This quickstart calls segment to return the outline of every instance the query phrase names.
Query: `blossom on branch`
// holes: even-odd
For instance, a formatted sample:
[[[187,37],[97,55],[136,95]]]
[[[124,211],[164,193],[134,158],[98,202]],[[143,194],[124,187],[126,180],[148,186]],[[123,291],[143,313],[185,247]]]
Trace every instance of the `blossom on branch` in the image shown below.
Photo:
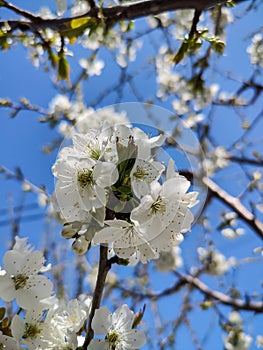
[[[94,317],[92,321],[92,328],[95,334],[100,335],[105,335],[105,339],[93,339],[90,344],[88,348],[90,350],[113,350],[111,349],[120,350],[127,350],[138,349],[142,347],[146,342],[146,338],[144,332],[136,329],[133,329],[133,325],[135,316],[133,312],[129,308],[126,303],[115,310],[115,311],[112,315],[106,306],[104,306],[96,310]]]
[[[38,273],[43,271],[45,261],[42,251],[36,251],[30,252],[26,249],[24,250],[16,244],[15,249],[6,252],[4,256],[4,266],[5,274],[0,275],[0,296],[4,301],[9,302],[15,299],[18,305],[24,309],[30,309],[38,305],[42,299],[45,299],[51,296],[53,285],[51,281],[46,277]]]

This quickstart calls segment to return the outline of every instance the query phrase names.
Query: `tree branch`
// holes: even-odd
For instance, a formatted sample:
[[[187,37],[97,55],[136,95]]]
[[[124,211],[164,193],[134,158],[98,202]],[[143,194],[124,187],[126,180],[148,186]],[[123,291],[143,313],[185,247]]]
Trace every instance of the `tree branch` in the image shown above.
[[[90,310],[89,319],[87,333],[83,347],[84,350],[86,350],[88,346],[94,335],[94,331],[93,331],[91,326],[92,322],[95,312],[95,310],[99,308],[104,288],[107,275],[108,271],[110,270],[111,264],[108,263],[107,257],[108,251],[108,247],[106,246],[101,245],[100,248],[100,256],[99,265],[96,284],[92,301],[91,312]]]
[[[232,298],[226,294],[215,290],[212,290],[197,277],[189,274],[184,274],[174,271],[175,274],[178,278],[174,285],[160,292],[149,292],[143,293],[132,290],[131,291],[125,288],[119,288],[124,292],[134,297],[138,297],[142,300],[146,298],[156,300],[174,294],[180,290],[184,286],[188,284],[192,287],[197,289],[209,298],[212,299],[217,300],[219,303],[230,306],[238,310],[242,310],[251,311],[259,313],[263,313],[263,302],[254,302],[247,299],[244,300]]]
[[[263,302],[255,302],[247,300],[243,301],[244,300],[232,298],[225,294],[221,292],[210,289],[209,287],[196,277],[191,276],[186,274],[184,275],[177,272],[175,272],[180,279],[193,286],[199,290],[208,297],[216,300],[223,304],[230,306],[238,310],[255,311],[253,312],[262,313],[263,311]]]
[[[252,228],[261,239],[263,239],[263,223],[257,219],[256,218],[240,201],[238,198],[232,196],[225,191],[209,178],[205,176],[202,180],[204,184],[208,187],[209,191],[213,194],[213,196],[217,198],[236,212],[239,216],[242,219]]]
[[[1,0],[1,6],[6,8],[21,16],[22,16],[30,20],[30,21],[34,21],[35,20],[40,19],[40,17],[36,16],[32,13],[28,11],[21,9],[14,5],[4,0]]]
[[[153,15],[157,15],[164,12],[182,9],[194,9],[198,11],[203,11],[213,7],[219,4],[225,4],[228,0],[204,0],[200,1],[196,0],[149,0],[145,1],[141,1],[134,3],[124,4],[107,8],[106,7],[98,8],[97,6],[93,7],[85,14],[79,16],[67,18],[43,19],[34,16],[30,19],[28,15],[24,16],[29,19],[28,21],[20,20],[4,20],[0,21],[0,26],[4,25],[7,21],[12,30],[16,29],[25,30],[30,30],[32,31],[45,29],[49,28],[56,31],[61,31],[69,29],[68,25],[72,19],[85,18],[94,18],[99,19],[102,17],[107,24],[113,24],[123,20],[133,20],[142,17]],[[12,9],[17,13],[17,9],[13,5],[9,4],[7,8]],[[240,0],[245,1],[247,0]]]

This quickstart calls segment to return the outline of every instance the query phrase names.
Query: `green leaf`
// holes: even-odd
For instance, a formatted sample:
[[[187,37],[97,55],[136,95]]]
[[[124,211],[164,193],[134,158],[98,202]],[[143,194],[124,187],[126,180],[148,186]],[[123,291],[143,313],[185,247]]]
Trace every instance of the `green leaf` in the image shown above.
[[[64,52],[60,52],[59,54],[58,69],[58,80],[65,80],[70,86],[70,67],[68,62],[64,54]]]
[[[118,190],[121,185],[127,185],[127,181],[129,183],[130,173],[135,163],[137,155],[137,147],[134,143],[132,139],[130,139],[127,147],[123,146],[121,143],[117,142],[117,150],[118,154],[119,162],[118,166],[119,178],[115,186]]]
[[[85,30],[89,28],[90,30],[90,34],[96,30],[100,24],[99,20],[93,18],[85,17],[86,18],[73,19],[69,22],[66,25],[67,29],[63,30],[60,32],[62,36],[67,37],[71,40],[71,44],[78,37],[82,36]]]
[[[142,319],[145,312],[146,306],[146,304],[144,304],[143,308],[137,313],[135,314],[134,319],[132,326],[132,328],[136,328],[140,323]]]
[[[173,62],[176,64],[177,64],[182,61],[184,57],[185,57],[189,47],[189,41],[186,39],[185,39],[178,50],[176,54],[173,56],[172,61]]]
[[[58,62],[58,58],[57,56],[50,47],[48,47],[47,52],[49,61],[50,61],[52,68],[55,68],[56,67]]]
[[[0,29],[0,49],[2,50],[6,50],[10,48],[10,43],[8,41],[8,34],[4,32],[4,31]],[[0,6],[1,8],[1,4]]]

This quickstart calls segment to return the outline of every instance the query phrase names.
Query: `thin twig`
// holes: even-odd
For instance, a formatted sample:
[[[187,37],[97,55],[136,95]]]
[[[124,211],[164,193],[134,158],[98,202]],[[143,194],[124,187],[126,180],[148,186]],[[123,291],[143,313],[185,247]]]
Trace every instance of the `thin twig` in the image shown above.
[[[208,177],[204,177],[202,180],[204,184],[208,187],[209,191],[213,194],[213,196],[217,198],[236,212],[239,216],[242,219],[250,226],[261,239],[263,239],[263,223],[259,220],[242,204],[238,198],[234,197],[229,194]]]
[[[199,279],[196,277],[186,274],[182,274],[178,272],[175,272],[180,279],[181,281],[185,281],[187,283],[191,285],[199,290],[208,297],[212,299],[216,300],[225,305],[231,306],[232,307],[238,310],[242,310],[253,311],[258,313],[262,313],[263,311],[263,302],[255,302],[245,299],[246,300],[236,299],[231,297],[221,292],[214,290],[211,289]]]
[[[1,0],[2,6],[16,13],[17,14],[22,16],[30,20],[31,21],[35,21],[41,19],[40,17],[36,16],[32,13],[28,11],[21,9],[14,5],[4,0]]]
[[[191,28],[189,34],[189,38],[194,37],[194,35],[198,32],[197,29],[197,25],[199,21],[202,11],[200,10],[195,10],[194,17],[193,19]]]
[[[109,264],[107,258],[108,250],[107,246],[100,245],[100,256],[99,265],[96,284],[92,301],[91,311],[90,312],[87,332],[85,340],[83,347],[84,350],[86,350],[94,335],[94,332],[91,327],[93,318],[96,310],[100,307],[100,303],[101,301],[104,288],[107,275],[108,271],[110,270],[111,264]]]

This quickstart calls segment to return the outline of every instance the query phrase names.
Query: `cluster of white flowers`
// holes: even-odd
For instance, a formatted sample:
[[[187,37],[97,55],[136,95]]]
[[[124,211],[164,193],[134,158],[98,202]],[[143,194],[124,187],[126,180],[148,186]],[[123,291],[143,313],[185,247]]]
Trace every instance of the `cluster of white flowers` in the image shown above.
[[[259,33],[258,33],[253,36],[251,45],[247,48],[247,51],[250,56],[250,60],[253,65],[258,65],[262,67],[263,67],[263,35]]]
[[[171,250],[165,252],[161,252],[160,255],[159,259],[155,260],[155,265],[157,270],[161,272],[166,272],[173,271],[179,268],[183,265],[183,260],[181,256],[181,249],[179,246],[175,246],[170,249]]]
[[[152,259],[158,258],[161,252],[167,251],[182,242],[184,233],[190,230],[194,217],[189,208],[197,203],[197,192],[187,192],[190,186],[190,182],[174,170],[174,161],[170,159],[166,170],[164,164],[156,160],[156,151],[165,141],[165,135],[160,135],[150,138],[141,129],[123,125],[117,125],[113,127],[105,125],[98,130],[91,130],[84,134],[77,133],[72,136],[72,146],[62,148],[52,170],[57,180],[55,192],[55,204],[66,222],[62,233],[65,238],[75,238],[73,245],[74,250],[82,254],[88,250],[91,244],[107,244],[118,257],[127,259],[134,264],[140,261],[144,263]]]
[[[67,349],[76,349],[78,345],[77,337],[77,333],[81,328],[89,313],[91,298],[87,298],[80,303],[78,300],[72,300],[66,305],[62,305],[56,298],[53,292],[53,285],[50,279],[49,279],[42,274],[51,268],[44,265],[45,260],[41,251],[33,251],[30,245],[27,244],[27,238],[20,239],[16,236],[16,242],[12,249],[5,253],[4,258],[4,270],[1,270],[0,281],[0,296],[4,301],[9,302],[16,300],[17,304],[24,312],[13,316],[11,323],[11,329],[12,337],[0,334],[0,348],[6,348],[11,350],[22,349],[21,346],[26,346],[27,350]]]
[[[183,9],[181,10],[177,10],[175,14],[167,12],[159,14],[155,16],[149,16],[147,19],[148,23],[151,28],[156,28],[160,23],[162,27],[162,28],[169,27],[169,34],[175,38],[176,40],[181,39],[188,33],[189,33],[189,29],[191,28],[192,21],[194,14],[194,10],[190,9]]]
[[[200,261],[204,266],[205,271],[209,274],[212,275],[219,276],[224,274],[229,270],[231,266],[235,265],[235,261],[234,258],[225,259],[227,258],[222,254],[215,250],[208,250],[201,247],[198,247],[197,251],[199,255],[199,259]]]
[[[171,62],[173,56],[168,47],[162,45],[156,58],[157,81],[159,88],[157,92],[157,97],[164,99],[170,95],[175,97],[172,103],[173,108],[177,115],[183,116],[184,115],[189,118],[198,115],[196,118],[196,122],[197,122],[203,119],[201,112],[205,107],[211,104],[218,92],[219,87],[216,83],[209,86],[204,86],[199,89],[195,88],[193,81],[185,79],[187,78],[178,72],[178,70],[175,70]]]
[[[94,76],[94,75],[98,76],[101,74],[102,70],[104,67],[104,61],[100,59],[89,60],[87,59],[81,58],[79,61],[79,65],[85,70],[87,75],[90,76]]]
[[[221,226],[222,226],[222,230],[221,232],[224,237],[229,239],[233,239],[238,237],[244,234],[245,232],[245,230],[243,228],[239,227],[234,227],[237,226],[237,220],[236,222],[237,217],[237,213],[235,212],[227,212],[222,215],[224,221],[223,222]]]
[[[20,308],[17,313],[11,318],[10,331],[7,335],[0,331],[0,349],[15,350],[74,350],[83,345],[85,338],[85,331],[84,324],[88,320],[93,297],[83,295],[69,301],[58,300],[52,291],[53,285],[49,279],[41,274],[49,270],[51,266],[44,266],[44,257],[40,251],[33,251],[31,246],[27,244],[27,238],[16,237],[16,242],[12,249],[4,254],[4,270],[1,270],[0,279],[0,298],[9,303],[15,299],[17,304]],[[126,305],[121,305],[112,315],[106,307],[102,307],[96,310],[92,323],[92,328],[95,334],[106,334],[105,339],[93,339],[87,350],[114,349],[139,349],[146,341],[144,332],[135,329],[138,323],[134,314]]]
[[[124,111],[116,112],[113,107],[109,107],[96,111],[92,108],[85,105],[81,97],[75,101],[71,102],[67,96],[58,94],[51,101],[49,105],[49,112],[52,117],[56,119],[59,123],[58,130],[61,135],[68,137],[74,132],[74,130],[80,133],[87,133],[91,129],[97,129],[100,127],[104,120],[108,120],[111,125],[119,124],[123,123],[128,125],[128,119]],[[67,121],[74,123],[75,128],[72,127]]]
[[[206,170],[208,176],[212,176],[214,174],[217,169],[221,169],[227,167],[229,163],[229,156],[230,156],[226,149],[223,146],[219,146],[206,154],[206,158],[203,162],[204,169]]]
[[[224,337],[223,338],[225,345],[225,349],[228,350],[245,350],[249,349],[250,346],[252,341],[252,337],[249,335],[243,332],[242,325],[242,320],[238,312],[234,311],[229,315],[230,329],[231,327],[231,329],[228,335]]]

